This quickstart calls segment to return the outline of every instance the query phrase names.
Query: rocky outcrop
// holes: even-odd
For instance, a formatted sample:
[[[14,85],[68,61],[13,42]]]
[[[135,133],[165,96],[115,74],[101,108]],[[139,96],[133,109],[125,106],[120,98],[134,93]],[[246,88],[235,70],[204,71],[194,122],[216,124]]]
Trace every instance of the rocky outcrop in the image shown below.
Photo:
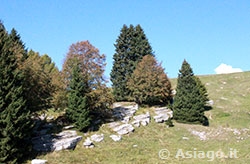
[[[145,126],[149,124],[150,120],[150,115],[148,111],[146,114],[136,115],[138,116],[133,116],[134,122],[133,120],[132,125],[137,126],[135,127],[139,127],[141,125]]]
[[[121,124],[123,125],[119,125],[113,128],[113,131],[117,132],[120,136],[121,135],[127,134],[134,131],[134,127],[130,124]]]
[[[153,117],[155,121],[155,122],[160,123],[167,121],[168,119],[173,117],[173,111],[167,108],[167,107],[164,107],[160,108],[155,108],[155,114],[157,114]]]
[[[50,134],[48,134],[32,138],[33,148],[35,150],[41,152],[57,151],[65,149],[74,149],[79,141],[82,139],[82,136],[77,136],[77,135],[76,131],[72,130],[67,130],[69,131],[63,131],[59,133],[54,135]]]
[[[122,120],[127,116],[128,117],[132,117],[138,109],[138,105],[136,103],[135,105],[125,106],[123,106],[115,105],[115,108],[113,110],[113,116],[115,119]]]

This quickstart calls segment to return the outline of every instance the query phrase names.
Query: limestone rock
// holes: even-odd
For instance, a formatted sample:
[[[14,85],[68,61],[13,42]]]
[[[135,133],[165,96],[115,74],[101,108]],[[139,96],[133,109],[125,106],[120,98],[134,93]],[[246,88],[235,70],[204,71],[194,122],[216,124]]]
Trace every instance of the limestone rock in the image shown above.
[[[146,114],[144,114],[138,115],[133,117],[135,121],[134,121],[131,123],[137,127],[139,127],[141,123],[143,126],[147,126],[145,125],[149,124],[150,120],[150,115],[148,111]]]
[[[71,125],[63,127],[63,129],[67,130],[70,129],[74,128],[74,125]]]
[[[156,116],[153,117],[155,121],[155,122],[160,123],[167,121],[168,119],[173,117],[173,113],[172,110],[169,109],[165,107],[161,107],[163,108],[156,108],[155,110]]]
[[[82,136],[77,136],[75,137],[67,138],[59,140],[54,143],[54,148],[55,146],[54,150],[57,151],[65,149],[74,149],[79,141],[82,139]]]
[[[134,120],[132,123],[132,125],[136,127],[140,127],[140,120]]]
[[[114,109],[113,113],[113,117],[117,119],[124,120],[124,118],[128,116],[131,117],[135,114],[134,113],[138,110],[138,104],[134,104],[136,105],[126,106],[116,106]]]
[[[93,148],[94,146],[94,145],[90,138],[89,137],[84,141],[83,146],[86,148]]]
[[[33,148],[34,150],[42,152],[57,151],[65,149],[74,149],[79,141],[82,139],[82,136],[77,136],[77,135],[76,131],[70,130],[72,131],[64,131],[55,135],[48,134],[32,138]]]
[[[31,162],[31,164],[44,164],[48,161],[47,160],[37,159],[33,159]]]
[[[116,141],[120,141],[122,137],[119,135],[110,135],[110,138],[112,138],[112,140]]]
[[[122,124],[119,122],[112,122],[107,125],[112,129]]]
[[[90,137],[92,141],[96,142],[100,142],[104,139],[104,135],[103,134],[97,135],[99,134],[95,134]]]
[[[134,131],[134,127],[130,124],[123,124],[116,127],[112,129],[120,135],[128,134],[129,133]]]

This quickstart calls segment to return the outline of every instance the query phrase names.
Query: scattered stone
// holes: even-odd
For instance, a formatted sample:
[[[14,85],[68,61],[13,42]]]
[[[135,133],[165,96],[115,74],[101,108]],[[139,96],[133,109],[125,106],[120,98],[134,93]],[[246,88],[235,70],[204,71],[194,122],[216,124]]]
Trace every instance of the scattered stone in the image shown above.
[[[207,100],[207,105],[213,106],[214,105],[214,101],[213,100],[209,100],[208,102]]]
[[[182,137],[183,140],[189,140],[189,138],[187,137]]]
[[[133,145],[134,148],[138,147],[138,145]]]
[[[104,135],[103,134],[97,135],[99,134],[95,134],[90,137],[92,141],[96,142],[100,142],[104,139]]]
[[[206,134],[205,131],[200,132],[198,131],[192,130],[194,131],[191,131],[192,134],[197,136],[201,139],[199,140],[207,140]]]
[[[147,126],[149,122],[150,121],[143,121],[140,123],[144,126]]]
[[[131,123],[137,127],[141,126],[140,125],[140,123],[144,126],[148,125],[150,121],[150,115],[148,111],[146,114],[144,114],[138,115],[133,117],[135,121],[134,121]]]
[[[235,135],[240,135],[242,133],[237,129],[233,129],[234,136]]]
[[[113,141],[117,141],[116,142],[121,140],[123,138],[119,135],[110,135],[110,139],[111,137]]]
[[[82,139],[82,136],[77,136],[77,135],[76,131],[70,130],[72,131],[64,131],[58,134],[57,134],[55,139],[52,139],[55,141],[54,144],[55,149],[53,150],[57,151],[65,149],[73,149],[75,148],[77,143]]]
[[[228,98],[222,97],[220,98],[223,100],[228,100]]]
[[[169,109],[165,107],[161,107],[163,108],[156,108],[155,110],[156,116],[153,117],[155,121],[155,122],[160,123],[167,121],[168,119],[173,117],[173,113],[172,110]]]
[[[176,95],[176,90],[174,89],[170,92],[174,95]]]
[[[94,145],[90,138],[89,137],[84,141],[83,146],[86,148],[93,148],[94,146]]]
[[[31,164],[44,164],[48,161],[47,160],[37,159],[33,159],[31,162]]]
[[[71,125],[63,127],[63,129],[67,130],[70,129],[74,128],[74,125]]]
[[[120,135],[128,134],[129,133],[134,131],[134,127],[130,124],[123,124],[116,127],[112,129]]]
[[[35,150],[41,152],[57,151],[65,149],[74,149],[79,141],[82,139],[82,136],[77,136],[77,135],[76,131],[72,131],[64,131],[60,133],[55,135],[49,134],[44,135],[32,138],[33,148]]]

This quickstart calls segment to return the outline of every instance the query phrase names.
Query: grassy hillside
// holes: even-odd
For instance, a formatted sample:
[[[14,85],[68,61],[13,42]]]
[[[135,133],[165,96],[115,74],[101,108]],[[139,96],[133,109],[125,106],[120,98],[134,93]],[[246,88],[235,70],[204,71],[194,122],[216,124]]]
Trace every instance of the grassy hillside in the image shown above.
[[[93,132],[98,134],[103,133],[105,136],[104,142],[96,143],[96,148],[88,149],[84,148],[81,141],[74,151],[66,151],[54,152],[36,157],[42,159],[47,159],[49,164],[64,163],[64,164],[91,163],[179,163],[249,163],[250,159],[250,76],[250,72],[245,72],[241,73],[229,74],[222,75],[200,76],[201,81],[206,85],[209,94],[209,98],[214,101],[213,109],[205,113],[209,120],[210,126],[206,127],[198,125],[194,125],[182,124],[174,122],[175,126],[167,129],[165,124],[158,124],[153,121],[147,126],[136,128],[134,133],[123,136],[122,141],[118,142],[112,141],[109,137],[111,132],[107,125],[102,126],[98,132]],[[170,156],[166,159],[159,158],[159,150],[166,149],[170,152]],[[193,158],[185,158],[188,155],[180,156],[181,152],[191,151]],[[194,158],[200,151],[206,152],[206,156],[198,156],[201,158]],[[148,109],[144,108],[137,112],[142,113],[147,111],[152,112],[152,109]],[[83,141],[89,135],[94,133],[84,134],[78,133],[83,135]],[[176,79],[172,79],[172,85],[176,87]],[[238,151],[236,156],[232,156],[233,150]],[[163,152],[162,157],[166,157],[166,152]],[[216,158],[212,151],[218,154]],[[224,152],[224,155],[220,155],[220,152]]]

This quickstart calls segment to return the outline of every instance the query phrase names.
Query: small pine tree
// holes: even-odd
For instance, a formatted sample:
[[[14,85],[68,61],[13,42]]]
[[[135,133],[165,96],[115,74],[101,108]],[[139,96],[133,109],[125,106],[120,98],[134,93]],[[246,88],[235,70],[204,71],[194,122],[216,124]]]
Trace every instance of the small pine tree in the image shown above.
[[[0,163],[19,163],[23,157],[30,149],[29,141],[31,132],[32,124],[30,117],[30,112],[26,105],[26,101],[24,95],[24,89],[23,85],[24,77],[22,73],[18,68],[17,60],[15,52],[13,49],[12,41],[5,30],[4,26],[0,23]]]
[[[135,28],[132,24],[128,27],[124,25],[118,38],[116,41],[115,48],[116,53],[114,54],[113,59],[114,61],[110,76],[111,76],[112,85],[113,91],[114,96],[117,101],[126,101],[128,100],[130,95],[130,91],[128,90],[127,85],[128,80],[131,76],[138,62],[146,55],[150,55],[154,56],[153,53],[152,49],[144,32],[140,25],[137,25]]]
[[[155,58],[151,55],[147,55],[143,57],[143,59],[137,65],[137,66],[127,84],[128,87],[131,92],[131,97],[134,99],[130,99],[135,101],[140,104],[155,105],[169,105],[172,98],[171,89],[171,84],[168,78],[160,64],[158,64]]]
[[[69,120],[74,123],[75,123],[76,127],[81,131],[85,130],[89,125],[90,123],[88,100],[87,96],[86,95],[88,92],[88,85],[86,80],[87,79],[83,77],[81,73],[81,70],[78,64],[77,64],[73,66],[72,75],[69,86],[68,105],[68,107],[66,111],[66,115]]]
[[[180,72],[178,76],[176,94],[174,98],[173,109],[173,116],[176,121],[186,123],[204,123],[204,117],[205,119],[204,112],[205,108],[204,97],[200,91],[200,89],[196,81],[197,77],[194,76],[192,69],[185,59],[182,65],[181,70],[178,72]]]

